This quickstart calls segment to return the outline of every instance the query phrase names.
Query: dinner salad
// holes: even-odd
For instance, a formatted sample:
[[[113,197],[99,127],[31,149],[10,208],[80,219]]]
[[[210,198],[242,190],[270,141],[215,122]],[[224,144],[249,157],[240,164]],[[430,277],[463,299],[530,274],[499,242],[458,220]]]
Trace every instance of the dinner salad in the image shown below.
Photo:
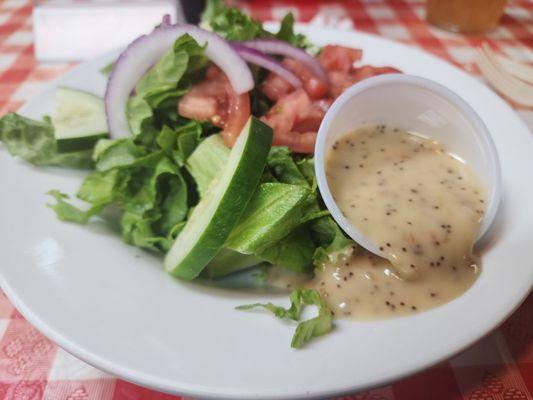
[[[104,98],[72,88],[57,89],[55,114],[39,122],[11,112],[0,118],[0,140],[11,154],[37,166],[55,166],[90,170],[75,196],[87,205],[81,206],[57,189],[49,192],[54,200],[49,206],[60,220],[85,224],[93,218],[108,218],[118,212],[122,236],[126,243],[164,255],[164,267],[169,274],[182,279],[218,279],[253,266],[272,266],[310,275],[325,262],[356,246],[341,230],[321,201],[314,174],[313,153],[318,129],[328,107],[346,89],[358,81],[375,75],[399,71],[393,68],[361,65],[362,50],[333,45],[317,48],[304,35],[293,32],[294,18],[290,13],[283,18],[278,32],[272,33],[238,9],[224,6],[223,0],[210,0],[203,14],[200,27],[183,24],[172,25],[167,16],[152,32],[133,41],[113,64],[101,70],[109,77]],[[264,306],[278,317],[299,321],[291,346],[297,348],[332,329],[332,314],[317,290],[299,288],[291,293],[289,310],[269,303],[246,305],[239,309]],[[318,316],[300,322],[305,305],[318,305]]]

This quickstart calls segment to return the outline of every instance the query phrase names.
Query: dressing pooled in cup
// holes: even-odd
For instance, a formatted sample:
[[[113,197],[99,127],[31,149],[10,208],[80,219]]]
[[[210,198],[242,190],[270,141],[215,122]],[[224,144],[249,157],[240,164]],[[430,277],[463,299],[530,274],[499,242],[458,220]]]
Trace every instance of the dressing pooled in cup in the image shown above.
[[[379,125],[361,127],[341,137],[326,150],[325,165],[326,178],[332,195],[343,215],[377,247],[386,260],[363,250],[358,251],[333,263],[326,263],[317,273],[311,284],[321,291],[336,314],[361,318],[379,317],[392,313],[401,314],[432,308],[459,296],[473,284],[479,272],[479,264],[471,254],[485,212],[486,192],[472,169],[436,142],[391,126]]]

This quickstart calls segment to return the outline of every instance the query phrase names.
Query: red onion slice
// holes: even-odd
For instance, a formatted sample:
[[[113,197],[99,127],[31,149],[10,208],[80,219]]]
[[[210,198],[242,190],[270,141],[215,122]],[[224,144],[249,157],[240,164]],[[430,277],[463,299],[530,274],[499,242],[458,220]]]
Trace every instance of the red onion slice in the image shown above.
[[[295,59],[306,65],[318,78],[325,82],[329,82],[328,76],[325,70],[317,60],[317,59],[312,56],[305,51],[283,41],[274,39],[257,39],[255,40],[240,42],[244,46],[266,53],[271,54],[281,55]]]
[[[162,23],[161,21],[160,27],[162,27],[166,28],[172,25],[171,18],[172,17],[168,14],[165,14],[162,18]]]
[[[187,33],[201,45],[208,43],[204,54],[225,73],[236,94],[240,94],[253,90],[254,84],[252,75],[246,63],[227,42],[217,35],[192,25],[173,25],[169,26],[165,24],[147,35],[143,35],[131,43],[120,56],[116,62],[111,73],[107,84],[105,96],[105,108],[110,136],[114,138],[126,137],[130,135],[129,127],[126,116],[126,108],[127,102],[138,81],[172,46],[176,39]]]
[[[246,61],[264,68],[278,75],[284,79],[295,88],[301,87],[302,83],[300,79],[292,72],[275,59],[259,51],[235,42],[231,44],[232,46],[242,58]]]

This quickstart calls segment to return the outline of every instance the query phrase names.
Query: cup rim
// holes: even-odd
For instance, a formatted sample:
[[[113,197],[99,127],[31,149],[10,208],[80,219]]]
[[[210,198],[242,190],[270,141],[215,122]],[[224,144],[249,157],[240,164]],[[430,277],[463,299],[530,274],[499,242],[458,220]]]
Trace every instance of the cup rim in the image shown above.
[[[456,93],[444,86],[432,80],[412,75],[396,73],[392,74],[386,74],[368,78],[355,84],[343,92],[333,103],[326,113],[319,128],[315,148],[315,161],[314,165],[318,188],[326,206],[334,219],[347,234],[360,245],[375,254],[384,256],[377,246],[371,243],[342,213],[330,191],[325,172],[325,145],[330,126],[339,113],[352,97],[356,96],[373,87],[399,83],[418,86],[430,91],[453,104],[460,110],[467,121],[471,123],[479,139],[483,141],[486,146],[486,157],[492,170],[492,179],[488,184],[487,191],[489,195],[486,211],[476,241],[477,243],[486,235],[495,219],[502,195],[501,168],[497,151],[491,135],[485,124],[471,106]]]

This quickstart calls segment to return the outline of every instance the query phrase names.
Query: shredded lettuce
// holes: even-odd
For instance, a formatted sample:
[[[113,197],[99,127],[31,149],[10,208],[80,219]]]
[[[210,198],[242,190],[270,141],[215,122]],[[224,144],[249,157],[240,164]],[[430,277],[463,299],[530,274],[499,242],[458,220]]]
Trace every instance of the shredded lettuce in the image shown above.
[[[302,348],[312,339],[329,333],[333,327],[333,321],[332,314],[324,300],[318,291],[310,289],[304,289],[300,288],[291,292],[290,298],[291,304],[289,309],[269,303],[262,304],[260,303],[238,306],[236,310],[248,310],[259,307],[264,308],[271,312],[277,317],[281,319],[289,319],[298,322],[305,307],[309,305],[313,305],[318,307],[318,315],[314,318],[299,322],[297,326],[291,342],[291,347],[296,348]]]
[[[65,201],[69,198],[67,195],[56,190],[52,190],[47,193],[55,198],[56,202],[55,204],[46,204],[55,211],[56,215],[60,220],[82,224],[86,224],[91,216],[95,215],[101,212],[104,204],[96,203],[86,210],[82,210]]]
[[[58,153],[57,151],[53,128],[49,118],[45,117],[42,122],[33,120],[14,113],[8,113],[0,119],[0,142],[3,142],[11,155],[16,156],[36,166],[55,166],[80,169],[88,169],[93,167],[93,162],[91,156],[91,151],[83,151],[68,153]]]

